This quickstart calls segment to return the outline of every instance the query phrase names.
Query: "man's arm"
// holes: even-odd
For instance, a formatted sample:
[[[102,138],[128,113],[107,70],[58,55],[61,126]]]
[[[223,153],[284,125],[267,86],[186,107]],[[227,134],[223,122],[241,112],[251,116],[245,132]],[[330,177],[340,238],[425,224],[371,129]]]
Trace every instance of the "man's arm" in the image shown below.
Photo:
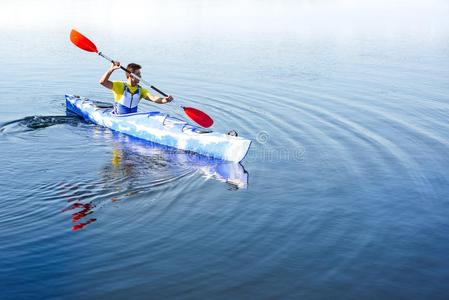
[[[120,68],[120,63],[118,62],[114,62],[110,67],[104,74],[100,79],[99,82],[100,84],[109,89],[112,89],[113,85],[113,82],[108,79],[115,70]]]
[[[161,97],[152,95],[149,93],[147,93],[144,97],[144,99],[160,104],[164,104],[172,101],[173,99],[174,98],[170,95],[166,97]]]

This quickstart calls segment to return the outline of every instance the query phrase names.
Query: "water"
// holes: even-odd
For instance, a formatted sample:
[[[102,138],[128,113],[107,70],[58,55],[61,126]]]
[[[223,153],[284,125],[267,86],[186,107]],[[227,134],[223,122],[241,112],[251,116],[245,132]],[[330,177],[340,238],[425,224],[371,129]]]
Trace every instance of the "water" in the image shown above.
[[[148,18],[135,18],[132,26],[121,19],[121,4],[43,1],[39,7],[22,3],[1,3],[0,55],[2,59],[0,128],[0,238],[0,299],[80,299],[114,298],[251,299],[447,299],[449,279],[448,251],[449,175],[449,88],[448,5],[442,1],[374,2],[337,1],[307,2],[235,2],[179,1],[136,3],[148,11]],[[102,100],[112,99],[110,93],[97,83],[108,64],[95,55],[80,51],[69,43],[68,34],[72,25],[91,38],[103,52],[125,63],[133,61],[143,64],[142,77],[174,96],[178,103],[200,108],[215,118],[214,130],[226,132],[232,128],[254,142],[241,166],[205,161],[194,155],[166,150],[65,116],[64,93],[71,93]],[[238,184],[222,175],[223,168],[248,177],[247,182]],[[141,110],[160,109],[176,112],[176,105],[157,106],[142,102]],[[118,71],[112,78],[123,78]]]

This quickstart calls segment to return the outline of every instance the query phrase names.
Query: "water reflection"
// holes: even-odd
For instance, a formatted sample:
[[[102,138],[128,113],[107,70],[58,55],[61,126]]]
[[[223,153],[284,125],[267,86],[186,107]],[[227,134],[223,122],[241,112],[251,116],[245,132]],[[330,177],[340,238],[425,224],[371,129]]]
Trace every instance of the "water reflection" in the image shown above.
[[[71,220],[72,222],[72,230],[75,231],[83,228],[87,225],[91,223],[96,221],[96,218],[91,218],[86,221],[78,222],[85,218],[89,215],[93,213],[92,209],[93,207],[92,203],[86,203],[76,202],[71,205],[63,210],[62,212],[66,212],[68,211],[75,210],[76,211],[71,214],[72,218]],[[81,210],[76,210],[79,209]]]
[[[151,185],[159,185],[193,173],[200,173],[204,179],[214,179],[228,184],[238,189],[242,189],[247,188],[248,182],[248,173],[240,163],[228,162],[156,144],[138,139],[102,128],[95,127],[93,129],[97,138],[101,135],[111,141],[113,148],[111,162],[103,168],[103,176],[114,182],[119,179],[128,184],[126,190],[133,190],[137,188],[135,179],[142,175],[153,175],[145,178],[156,178],[156,180],[151,181]]]
[[[241,164],[223,161],[163,146],[131,137],[97,126],[92,126],[88,132],[96,143],[110,144],[112,148],[110,159],[101,168],[96,182],[90,181],[88,185],[77,183],[70,188],[71,192],[65,194],[67,201],[71,203],[63,212],[73,211],[71,215],[72,230],[81,230],[98,219],[98,212],[100,208],[111,203],[115,203],[139,196],[143,196],[142,201],[151,200],[155,198],[169,199],[177,197],[176,193],[180,193],[180,189],[167,189],[168,184],[187,178],[182,184],[189,184],[193,181],[198,180],[198,175],[205,180],[200,184],[204,184],[211,179],[225,183],[229,190],[245,189],[248,185],[248,173]],[[95,218],[90,217],[95,213]]]

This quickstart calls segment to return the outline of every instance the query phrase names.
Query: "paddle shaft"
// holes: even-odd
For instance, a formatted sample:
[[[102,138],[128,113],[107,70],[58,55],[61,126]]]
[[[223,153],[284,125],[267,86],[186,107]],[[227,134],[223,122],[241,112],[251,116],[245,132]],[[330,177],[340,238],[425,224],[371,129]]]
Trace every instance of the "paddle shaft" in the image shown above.
[[[135,78],[138,79],[146,85],[157,92],[165,97],[168,97],[168,95],[154,86],[152,85],[148,82],[144,80],[139,76],[130,72],[125,68],[122,66],[120,66],[121,69]],[[112,59],[101,52],[98,52],[98,56],[99,55],[112,63],[115,63]]]

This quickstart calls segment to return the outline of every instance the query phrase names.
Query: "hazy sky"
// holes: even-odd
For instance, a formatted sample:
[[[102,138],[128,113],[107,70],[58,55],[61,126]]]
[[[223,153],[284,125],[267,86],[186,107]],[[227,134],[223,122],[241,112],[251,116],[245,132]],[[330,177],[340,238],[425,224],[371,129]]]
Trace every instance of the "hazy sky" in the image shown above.
[[[401,31],[419,34],[447,33],[449,29],[449,1],[445,0],[287,0],[253,0],[249,1],[239,0],[215,1],[207,0],[176,0],[154,1],[135,0],[130,2],[114,0],[103,1],[71,0],[45,0],[35,1],[18,0],[12,1],[0,0],[0,30],[67,30],[74,27],[84,30],[111,30],[122,33],[137,31],[143,26],[147,32],[150,27],[156,32],[181,32],[185,30],[225,30],[236,29],[243,31],[265,30],[270,31],[331,31],[340,30]]]

